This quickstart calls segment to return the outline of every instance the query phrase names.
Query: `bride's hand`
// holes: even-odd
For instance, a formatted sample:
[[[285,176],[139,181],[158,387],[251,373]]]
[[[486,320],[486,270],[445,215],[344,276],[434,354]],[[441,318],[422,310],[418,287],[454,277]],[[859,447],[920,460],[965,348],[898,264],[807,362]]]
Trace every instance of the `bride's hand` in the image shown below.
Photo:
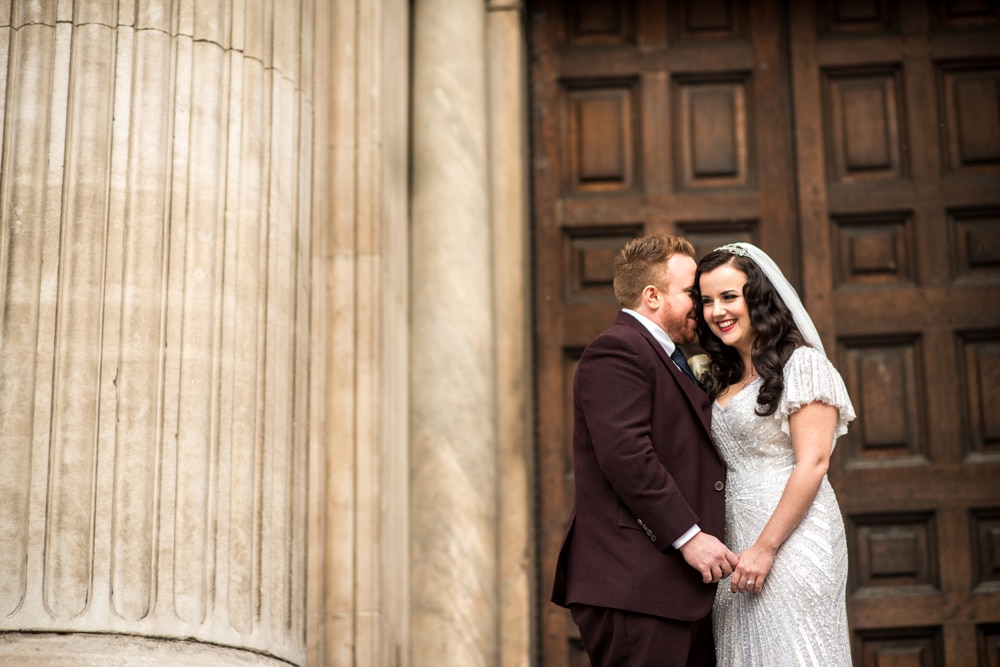
[[[730,587],[733,593],[750,592],[757,594],[761,592],[764,582],[772,566],[775,554],[771,549],[756,544],[739,554],[739,560],[737,566],[732,575]]]

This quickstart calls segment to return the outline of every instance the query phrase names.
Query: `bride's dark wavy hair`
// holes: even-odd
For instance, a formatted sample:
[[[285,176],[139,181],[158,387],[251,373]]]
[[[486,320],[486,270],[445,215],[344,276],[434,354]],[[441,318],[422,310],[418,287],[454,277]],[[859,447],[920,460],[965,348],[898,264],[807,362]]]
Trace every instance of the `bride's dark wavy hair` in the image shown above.
[[[709,372],[703,381],[706,391],[713,400],[729,387],[742,379],[746,370],[737,350],[724,344],[711,330],[705,321],[700,288],[701,275],[727,264],[745,273],[748,280],[743,288],[743,296],[748,306],[750,323],[755,336],[751,354],[753,364],[763,383],[757,399],[757,414],[763,417],[774,414],[784,388],[783,367],[796,348],[804,344],[804,339],[795,324],[793,317],[766,276],[752,259],[721,250],[715,250],[705,256],[697,266],[693,296],[696,305],[697,329],[700,342],[710,358]]]

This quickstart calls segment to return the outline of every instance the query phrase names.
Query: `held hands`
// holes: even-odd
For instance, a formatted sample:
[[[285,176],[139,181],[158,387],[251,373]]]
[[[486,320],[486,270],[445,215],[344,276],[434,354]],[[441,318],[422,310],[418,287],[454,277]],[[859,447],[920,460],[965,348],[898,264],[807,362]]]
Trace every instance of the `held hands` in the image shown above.
[[[714,583],[730,575],[738,562],[738,558],[717,538],[704,532],[699,532],[679,549],[687,563],[699,571],[702,575],[704,583]]]
[[[758,543],[740,553],[738,563],[733,573],[730,589],[734,594],[741,592],[750,592],[756,595],[760,594],[765,580],[772,566],[776,551]]]

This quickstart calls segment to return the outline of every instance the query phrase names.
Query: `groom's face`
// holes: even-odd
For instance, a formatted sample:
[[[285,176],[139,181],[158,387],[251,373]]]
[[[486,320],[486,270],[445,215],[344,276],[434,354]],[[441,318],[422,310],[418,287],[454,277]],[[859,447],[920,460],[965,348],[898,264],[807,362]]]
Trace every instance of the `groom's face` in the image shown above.
[[[691,292],[693,288],[696,270],[696,261],[687,255],[675,254],[666,262],[662,285],[658,286],[661,296],[661,302],[655,319],[676,344],[685,344],[693,342],[696,337],[696,317]]]

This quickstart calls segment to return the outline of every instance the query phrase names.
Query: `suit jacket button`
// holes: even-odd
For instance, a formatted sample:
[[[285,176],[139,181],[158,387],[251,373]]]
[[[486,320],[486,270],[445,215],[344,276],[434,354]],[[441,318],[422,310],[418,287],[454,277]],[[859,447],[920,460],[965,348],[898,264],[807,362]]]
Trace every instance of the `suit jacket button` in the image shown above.
[[[724,483],[721,481],[716,481],[714,485],[715,490],[718,491],[722,491],[725,487]]]

